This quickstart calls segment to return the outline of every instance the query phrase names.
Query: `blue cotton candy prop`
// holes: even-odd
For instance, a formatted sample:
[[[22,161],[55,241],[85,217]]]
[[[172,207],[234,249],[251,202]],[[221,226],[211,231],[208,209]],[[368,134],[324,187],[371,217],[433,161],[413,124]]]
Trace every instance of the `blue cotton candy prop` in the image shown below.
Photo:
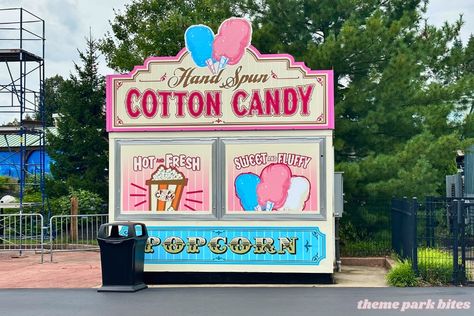
[[[259,205],[257,195],[257,186],[260,182],[260,178],[256,175],[252,173],[243,173],[236,177],[235,182],[235,187],[237,196],[239,197],[242,208],[247,211],[252,211],[256,210]]]
[[[213,64],[214,60],[212,58],[212,49],[214,38],[214,34],[212,30],[207,26],[203,25],[193,25],[186,30],[185,35],[185,44],[187,49],[191,54],[191,56],[197,66],[202,67],[208,66]]]

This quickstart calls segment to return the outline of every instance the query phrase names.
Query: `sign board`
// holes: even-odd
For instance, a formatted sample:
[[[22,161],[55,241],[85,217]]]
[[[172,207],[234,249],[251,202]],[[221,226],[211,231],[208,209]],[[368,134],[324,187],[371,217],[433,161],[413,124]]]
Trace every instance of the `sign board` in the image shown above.
[[[321,214],[321,205],[320,186],[322,179],[321,159],[322,149],[320,145],[323,139],[296,139],[284,139],[260,141],[256,140],[224,140],[225,156],[226,211],[227,214],[246,213],[277,212],[281,214]]]
[[[136,142],[121,142],[120,147],[120,186],[121,198],[120,209],[123,214],[143,214],[144,216],[156,214],[210,214],[212,211],[211,192],[214,185],[212,172],[213,158],[213,141],[176,142],[170,141],[156,141]]]
[[[148,231],[150,236],[145,251],[145,259],[148,264],[158,265],[177,264],[225,264],[281,265],[283,264],[296,266],[300,265],[311,266],[319,266],[320,262],[326,258],[326,235],[320,231],[318,227],[248,227],[244,226],[236,227],[224,227],[219,229],[210,227],[179,227],[149,226]]]
[[[333,71],[314,71],[309,69],[302,63],[295,62],[291,56],[283,54],[277,55],[261,55],[256,48],[251,46],[246,49],[241,61],[236,65],[226,67],[214,75],[206,68],[196,67],[190,54],[185,48],[175,57],[152,57],[146,60],[144,66],[137,67],[129,74],[107,76],[107,128],[109,132],[142,131],[237,130],[294,129],[334,129],[333,96]]]

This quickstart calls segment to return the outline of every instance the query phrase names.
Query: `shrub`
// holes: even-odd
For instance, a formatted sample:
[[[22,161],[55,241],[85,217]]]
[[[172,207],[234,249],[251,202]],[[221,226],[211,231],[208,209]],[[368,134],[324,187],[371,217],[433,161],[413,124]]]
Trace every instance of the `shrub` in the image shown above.
[[[55,199],[50,199],[50,206],[52,211],[54,215],[70,214],[70,205],[72,196],[76,196],[78,200],[79,214],[107,213],[107,209],[103,207],[104,203],[103,199],[97,194],[89,191],[80,189],[76,190],[69,188],[69,194]]]
[[[18,180],[14,178],[6,176],[0,176],[0,198],[5,195],[18,195],[18,189],[19,187]]]
[[[399,261],[389,272],[386,276],[387,281],[389,285],[399,287],[413,287],[419,285],[419,280],[416,275],[412,268],[410,261],[406,260],[404,261]]]
[[[419,248],[418,251],[418,269],[420,277],[425,281],[432,285],[445,285],[449,284],[452,280],[453,274],[453,257],[451,253],[447,251],[431,248]]]

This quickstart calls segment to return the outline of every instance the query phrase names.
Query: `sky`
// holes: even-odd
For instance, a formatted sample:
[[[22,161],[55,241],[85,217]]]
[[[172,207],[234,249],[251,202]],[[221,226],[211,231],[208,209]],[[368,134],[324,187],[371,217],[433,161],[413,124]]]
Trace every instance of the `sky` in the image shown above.
[[[0,8],[11,7],[22,7],[43,18],[46,23],[46,56],[45,61],[47,77],[57,74],[68,76],[73,69],[73,62],[78,60],[77,48],[83,49],[85,42],[84,36],[88,34],[90,29],[94,37],[100,38],[111,29],[109,22],[115,16],[114,9],[123,11],[126,3],[133,2],[129,0],[0,0]],[[442,25],[444,21],[455,21],[463,12],[465,24],[461,35],[462,39],[466,42],[470,34],[474,33],[474,0],[450,0],[448,6],[446,0],[431,0],[428,9],[427,17],[429,22],[436,25]],[[100,70],[103,74],[109,74],[114,72],[106,66],[103,60]]]
[[[17,7],[22,7],[45,20],[46,36],[46,43],[45,66],[46,78],[59,74],[66,78],[74,69],[74,63],[79,61],[78,49],[83,50],[85,46],[85,38],[91,30],[93,38],[101,38],[111,29],[109,21],[115,17],[114,9],[124,12],[125,4],[133,2],[130,0],[0,0],[0,8]],[[470,35],[474,33],[474,0],[450,0],[448,6],[446,0],[431,0],[428,8],[427,17],[430,24],[441,26],[445,21],[454,22],[463,12],[465,24],[460,36],[465,43]],[[114,71],[106,66],[105,59],[101,57],[98,70],[104,75],[114,73]],[[0,49],[7,47],[2,47],[5,43],[0,41]],[[0,118],[0,124],[6,120]],[[0,73],[0,80],[4,74]]]

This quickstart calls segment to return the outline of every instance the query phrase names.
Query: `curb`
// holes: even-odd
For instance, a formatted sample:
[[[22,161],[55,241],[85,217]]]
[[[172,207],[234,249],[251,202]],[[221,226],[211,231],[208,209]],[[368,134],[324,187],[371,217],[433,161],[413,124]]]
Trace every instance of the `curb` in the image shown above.
[[[382,267],[388,270],[389,270],[395,265],[395,261],[388,257],[342,257],[341,260],[342,261],[342,265],[353,266],[357,266],[378,267]]]

